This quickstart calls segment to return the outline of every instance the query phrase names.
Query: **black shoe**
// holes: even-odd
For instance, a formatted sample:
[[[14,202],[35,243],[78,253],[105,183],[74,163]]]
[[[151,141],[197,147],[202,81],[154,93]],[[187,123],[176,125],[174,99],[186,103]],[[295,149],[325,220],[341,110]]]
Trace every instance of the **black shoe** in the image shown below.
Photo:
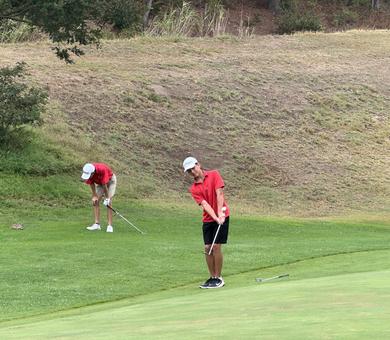
[[[212,279],[207,288],[220,288],[224,286],[224,281],[222,279],[218,278],[212,278]]]
[[[204,289],[209,288],[209,284],[214,280],[211,276],[209,279],[204,282],[204,283],[199,286],[200,288]]]

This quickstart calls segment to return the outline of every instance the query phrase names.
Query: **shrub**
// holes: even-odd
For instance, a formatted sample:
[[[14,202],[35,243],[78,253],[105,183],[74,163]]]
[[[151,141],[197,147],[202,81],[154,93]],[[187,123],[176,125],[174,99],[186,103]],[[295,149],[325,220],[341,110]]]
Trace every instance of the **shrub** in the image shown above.
[[[114,29],[119,30],[124,30],[131,31],[135,32],[140,31],[142,25],[143,7],[139,1],[133,0],[112,0],[114,1],[109,1],[104,9],[102,9],[104,12],[103,16],[104,22],[111,23]]]
[[[25,67],[26,63],[17,63],[16,67],[6,67],[0,68],[0,143],[4,143],[12,138],[16,132],[22,130],[25,125],[36,125],[41,123],[41,115],[47,100],[47,93],[38,88],[28,86],[22,81],[26,74]]]
[[[335,14],[333,21],[336,26],[341,27],[346,25],[355,24],[358,19],[358,14],[355,12],[346,8],[344,8],[339,12]]]
[[[280,34],[291,34],[295,32],[302,31],[314,31],[312,32],[321,31],[323,28],[320,19],[314,15],[310,13],[305,13],[301,14],[294,12],[285,12],[279,16],[277,23],[277,32]]]

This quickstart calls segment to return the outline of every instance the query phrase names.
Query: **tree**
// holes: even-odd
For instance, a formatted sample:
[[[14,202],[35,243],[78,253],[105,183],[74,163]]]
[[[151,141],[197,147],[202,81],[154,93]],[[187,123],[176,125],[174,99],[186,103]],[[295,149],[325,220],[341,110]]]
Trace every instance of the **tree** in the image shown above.
[[[17,63],[16,67],[8,67],[0,68],[0,142],[3,143],[10,135],[10,131],[20,129],[26,125],[36,125],[41,123],[41,115],[47,100],[47,93],[38,88],[28,86],[22,81],[26,74],[25,69],[25,63]]]
[[[84,54],[81,48],[81,45],[98,44],[100,35],[100,30],[97,24],[101,18],[101,9],[106,1],[100,0],[29,0],[25,1],[19,0],[0,0],[0,22],[7,19],[19,22],[25,22],[33,26],[39,27],[43,31],[47,33],[49,37],[56,45],[54,49],[58,57],[72,63],[71,54],[78,56]]]

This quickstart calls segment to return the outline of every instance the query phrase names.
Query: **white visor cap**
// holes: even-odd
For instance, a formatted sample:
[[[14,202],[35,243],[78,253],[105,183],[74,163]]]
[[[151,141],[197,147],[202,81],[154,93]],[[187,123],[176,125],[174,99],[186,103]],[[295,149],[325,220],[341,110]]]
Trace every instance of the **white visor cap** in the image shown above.
[[[185,172],[190,169],[194,168],[195,166],[198,162],[194,157],[188,157],[183,161],[183,165],[184,171]]]
[[[91,176],[92,174],[95,170],[95,166],[92,164],[89,163],[85,164],[83,168],[83,172],[81,178],[84,180],[88,180]]]

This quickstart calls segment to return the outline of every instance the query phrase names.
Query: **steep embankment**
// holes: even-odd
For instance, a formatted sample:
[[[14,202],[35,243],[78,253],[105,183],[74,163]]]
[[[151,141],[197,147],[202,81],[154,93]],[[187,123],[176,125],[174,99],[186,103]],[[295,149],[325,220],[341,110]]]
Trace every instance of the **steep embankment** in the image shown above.
[[[347,33],[325,34],[303,34],[292,36],[264,36],[241,42],[232,38],[210,39],[138,39],[122,41],[104,41],[102,50],[91,49],[74,66],[65,65],[54,57],[47,45],[0,45],[0,65],[8,65],[24,59],[29,65],[33,80],[48,87],[50,92],[50,107],[41,133],[55,144],[73,165],[68,167],[78,176],[77,166],[87,160],[103,160],[113,163],[133,198],[163,192],[167,186],[182,193],[188,185],[181,172],[181,161],[188,153],[197,156],[206,168],[220,168],[227,182],[229,195],[259,208],[259,212],[325,213],[346,210],[384,210],[389,201],[389,140],[390,68],[390,40],[388,31],[367,32],[352,31]]]

